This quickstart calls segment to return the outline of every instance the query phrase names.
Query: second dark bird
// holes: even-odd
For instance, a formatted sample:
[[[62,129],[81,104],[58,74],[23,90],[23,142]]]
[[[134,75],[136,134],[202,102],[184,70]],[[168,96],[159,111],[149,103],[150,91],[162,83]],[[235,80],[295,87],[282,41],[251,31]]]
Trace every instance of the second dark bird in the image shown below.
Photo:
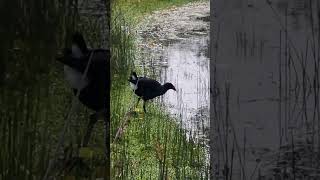
[[[76,95],[78,90],[80,91],[79,98],[80,102],[90,109],[96,112],[90,116],[90,123],[89,121],[87,132],[84,139],[83,145],[86,146],[89,140],[91,132],[95,123],[101,115],[107,116],[109,110],[109,106],[110,78],[110,50],[106,49],[89,49],[87,46],[82,34],[78,32],[75,32],[72,37],[72,44],[71,48],[65,48],[63,54],[58,57],[57,56],[57,60],[64,64],[64,70],[66,79],[69,83],[73,91],[74,95]],[[82,77],[84,73],[88,65],[88,71],[84,79]],[[90,64],[87,63],[91,60]]]

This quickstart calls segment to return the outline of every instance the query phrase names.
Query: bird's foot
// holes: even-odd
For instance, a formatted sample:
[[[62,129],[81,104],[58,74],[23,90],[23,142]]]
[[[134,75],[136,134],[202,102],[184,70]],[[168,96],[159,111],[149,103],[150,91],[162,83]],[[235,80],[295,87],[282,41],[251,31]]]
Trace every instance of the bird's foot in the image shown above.
[[[139,108],[135,108],[134,111],[137,115],[138,119],[144,119],[144,111],[141,111],[143,110]]]
[[[142,112],[140,108],[136,107],[134,110],[135,112],[140,113]]]

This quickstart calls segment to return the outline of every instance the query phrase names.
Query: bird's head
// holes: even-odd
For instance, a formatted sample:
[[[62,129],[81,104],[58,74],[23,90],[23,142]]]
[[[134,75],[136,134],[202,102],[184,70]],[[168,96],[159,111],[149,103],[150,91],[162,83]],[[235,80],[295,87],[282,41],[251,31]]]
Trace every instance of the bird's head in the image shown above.
[[[175,91],[176,91],[176,89],[172,83],[166,83],[162,86],[164,86],[164,88],[168,90],[171,89]]]
[[[136,72],[132,72],[130,77],[129,77],[128,81],[135,84],[135,83],[138,79]]]

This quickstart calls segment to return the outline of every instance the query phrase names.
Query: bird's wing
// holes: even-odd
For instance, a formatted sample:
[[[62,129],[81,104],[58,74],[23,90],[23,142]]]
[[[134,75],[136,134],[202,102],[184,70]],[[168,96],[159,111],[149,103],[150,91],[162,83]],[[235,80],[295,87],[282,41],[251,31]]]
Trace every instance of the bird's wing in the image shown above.
[[[162,85],[157,81],[149,78],[143,77],[142,77],[138,79],[138,87],[142,87],[146,89],[155,89],[160,86]]]
[[[149,98],[153,98],[154,95],[158,92],[161,85],[158,81],[151,79],[143,77],[144,78],[139,78],[138,83],[138,88],[142,95],[147,97]]]

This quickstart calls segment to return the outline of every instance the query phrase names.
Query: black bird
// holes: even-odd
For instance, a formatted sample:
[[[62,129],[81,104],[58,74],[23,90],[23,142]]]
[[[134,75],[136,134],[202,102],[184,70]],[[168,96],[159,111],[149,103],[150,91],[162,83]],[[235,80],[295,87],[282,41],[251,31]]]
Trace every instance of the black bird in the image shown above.
[[[110,79],[110,50],[104,49],[88,49],[85,41],[81,33],[77,32],[73,34],[72,41],[72,48],[65,48],[63,55],[56,59],[64,64],[64,69],[65,77],[71,87],[73,91],[74,95],[76,95],[78,90],[80,90],[79,99],[80,102],[90,109],[96,112],[90,116],[90,119],[87,132],[85,136],[83,144],[86,145],[90,137],[90,135],[94,125],[102,114],[106,115],[110,108],[109,105]],[[82,79],[84,72],[91,57],[91,62],[87,73],[84,79]]]
[[[145,77],[138,77],[136,73],[134,72],[133,71],[129,79],[127,80],[129,81],[132,88],[136,95],[139,96],[137,104],[137,106],[141,98],[143,101],[143,108],[145,113],[146,113],[145,102],[149,100],[162,95],[166,93],[169,89],[176,91],[176,90],[172,83],[164,83],[162,86],[158,81]]]

